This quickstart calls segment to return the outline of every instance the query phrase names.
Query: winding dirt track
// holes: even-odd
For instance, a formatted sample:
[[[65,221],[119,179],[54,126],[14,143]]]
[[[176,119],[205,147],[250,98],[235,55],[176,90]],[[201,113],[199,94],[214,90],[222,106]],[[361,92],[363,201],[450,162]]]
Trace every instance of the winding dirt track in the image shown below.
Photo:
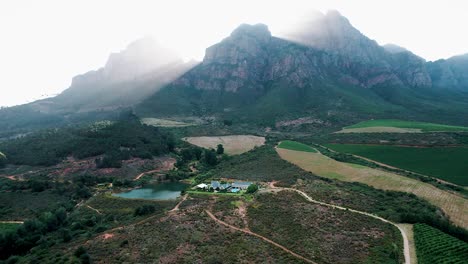
[[[329,204],[312,199],[312,198],[305,193],[299,190],[293,188],[289,188],[277,187],[273,185],[275,184],[271,182],[270,187],[277,190],[282,190],[293,191],[298,193],[310,202],[337,209],[343,210],[368,216],[390,224],[398,228],[403,238],[405,264],[410,264],[411,262],[410,252],[409,245],[409,241],[407,236],[404,230],[399,226],[397,224],[387,220],[383,218],[369,213],[356,210],[340,206]]]
[[[0,221],[0,223],[7,224],[22,224],[25,222],[23,221]]]
[[[317,264],[317,263],[300,255],[273,241],[265,237],[251,231],[247,229],[242,229],[231,225],[215,217],[210,211],[206,210],[205,211],[209,217],[218,223],[227,227],[244,233],[250,235],[257,237],[275,246],[292,255],[297,258],[302,260],[308,263]]]

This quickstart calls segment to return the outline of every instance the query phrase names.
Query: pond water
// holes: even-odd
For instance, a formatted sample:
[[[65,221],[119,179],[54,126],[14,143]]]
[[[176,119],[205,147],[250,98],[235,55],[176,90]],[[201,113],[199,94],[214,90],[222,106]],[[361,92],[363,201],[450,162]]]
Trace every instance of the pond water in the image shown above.
[[[154,200],[168,200],[175,199],[179,197],[182,190],[186,189],[189,185],[183,183],[177,182],[173,182],[169,183],[163,183],[151,185],[147,185],[141,188],[135,189],[127,192],[117,193],[112,195],[123,198],[143,199]]]

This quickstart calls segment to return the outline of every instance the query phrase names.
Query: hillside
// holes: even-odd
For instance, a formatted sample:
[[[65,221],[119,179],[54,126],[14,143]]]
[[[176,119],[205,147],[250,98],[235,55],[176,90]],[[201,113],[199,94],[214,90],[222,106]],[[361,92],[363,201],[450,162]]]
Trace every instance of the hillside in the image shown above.
[[[65,89],[62,93],[54,97],[37,101],[23,105],[0,109],[0,138],[12,136],[31,130],[106,119],[115,119],[120,111],[134,105],[174,80],[195,65],[195,61],[185,62],[173,51],[163,46],[154,39],[147,37],[135,41],[119,52],[111,54],[103,67],[74,77],[69,88]]]
[[[292,32],[289,37],[292,41],[272,36],[267,26],[262,24],[240,26],[221,42],[207,48],[203,62],[137,106],[138,113],[143,116],[213,116],[241,123],[253,123],[263,126],[274,126],[275,122],[300,118],[309,118],[321,123],[329,121],[332,125],[349,124],[354,121],[369,118],[393,118],[451,122],[455,124],[465,124],[464,114],[468,108],[468,94],[463,92],[441,89],[432,85],[432,80],[424,60],[409,52],[390,52],[362,34],[350,24],[348,20],[336,12],[330,12],[306,25],[301,34]]]

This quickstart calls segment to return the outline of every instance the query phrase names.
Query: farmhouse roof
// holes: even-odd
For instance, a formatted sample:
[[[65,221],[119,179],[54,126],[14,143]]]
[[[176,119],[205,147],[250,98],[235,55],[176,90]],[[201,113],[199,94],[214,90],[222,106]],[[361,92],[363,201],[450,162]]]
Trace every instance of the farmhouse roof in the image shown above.
[[[252,184],[252,182],[234,182],[232,185],[232,187],[237,188],[237,187],[240,188],[246,188]]]
[[[218,188],[222,187],[221,186],[220,182],[218,181],[211,181],[211,187],[215,189]]]

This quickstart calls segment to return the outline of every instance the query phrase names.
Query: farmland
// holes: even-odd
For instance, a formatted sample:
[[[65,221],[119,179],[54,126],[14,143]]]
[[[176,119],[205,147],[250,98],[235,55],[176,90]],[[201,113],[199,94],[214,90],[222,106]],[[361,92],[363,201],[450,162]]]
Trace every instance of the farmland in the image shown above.
[[[278,146],[280,148],[292,150],[302,151],[309,152],[317,152],[315,149],[305,144],[300,143],[295,141],[286,140],[281,142],[280,143]]]
[[[398,191],[412,193],[419,197],[427,200],[434,205],[440,207],[450,218],[454,223],[465,228],[468,228],[468,201],[460,196],[451,193],[437,188],[431,185],[420,181],[395,174],[374,169],[362,166],[353,166],[347,163],[339,162],[323,155],[319,153],[302,152],[283,149],[278,148],[277,151],[281,158],[317,175],[327,178],[337,179],[342,181],[357,182],[363,183],[378,189]]]
[[[407,170],[439,178],[443,180],[464,186],[468,186],[468,147],[429,147],[425,148],[419,147],[388,146],[382,145],[368,145],[346,144],[328,144],[327,147],[339,152],[348,153],[364,157],[396,167]]]
[[[439,230],[424,224],[414,224],[414,231],[417,255],[419,263],[423,264],[442,263],[465,263],[468,259],[468,243],[457,239],[440,231]]]
[[[464,131],[468,132],[468,127],[446,125],[422,122],[406,121],[401,120],[385,119],[380,119],[376,120],[372,120],[361,122],[351,126],[344,127],[343,130],[339,131],[341,133],[380,133],[384,132],[393,133],[408,133],[431,132],[445,132]]]
[[[231,135],[231,136],[195,137],[189,137],[182,139],[194,145],[205,148],[210,149],[216,149],[218,144],[222,144],[224,148],[226,154],[231,155],[235,155],[244,153],[251,150],[255,147],[262,146],[265,142],[265,138],[251,135]]]

